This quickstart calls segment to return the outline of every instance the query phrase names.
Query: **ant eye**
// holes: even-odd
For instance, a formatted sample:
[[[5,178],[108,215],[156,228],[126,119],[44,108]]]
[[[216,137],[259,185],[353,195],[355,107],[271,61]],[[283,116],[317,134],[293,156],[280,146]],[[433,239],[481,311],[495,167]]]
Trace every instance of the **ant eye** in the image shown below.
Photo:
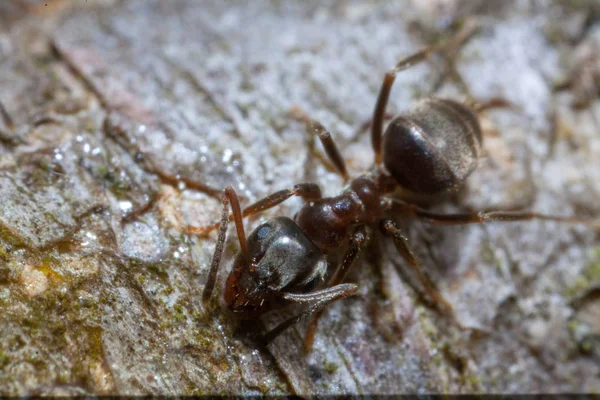
[[[260,227],[259,226],[257,233],[256,232],[258,240],[263,240],[270,231],[271,229],[272,228],[268,225],[264,225]]]

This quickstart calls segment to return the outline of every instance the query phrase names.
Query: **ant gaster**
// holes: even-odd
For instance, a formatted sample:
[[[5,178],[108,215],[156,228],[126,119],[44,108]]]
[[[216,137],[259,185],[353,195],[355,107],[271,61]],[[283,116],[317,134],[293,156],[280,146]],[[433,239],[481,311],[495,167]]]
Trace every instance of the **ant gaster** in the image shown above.
[[[319,186],[313,183],[302,183],[270,195],[241,211],[236,191],[230,186],[224,190],[221,222],[205,228],[189,228],[191,232],[204,233],[219,227],[217,243],[203,297],[203,304],[207,303],[213,291],[225,241],[228,222],[234,219],[240,248],[226,282],[224,297],[229,309],[242,319],[256,319],[266,312],[294,303],[307,306],[303,311],[280,324],[266,334],[264,339],[267,343],[293,324],[313,315],[305,340],[305,348],[311,348],[318,319],[325,307],[334,301],[356,294],[358,285],[342,282],[367,239],[367,228],[378,229],[393,241],[400,255],[415,272],[429,297],[442,312],[451,312],[452,308],[421,269],[406,239],[392,220],[386,217],[391,209],[400,210],[404,215],[443,225],[539,219],[579,223],[586,222],[575,218],[556,217],[527,212],[510,212],[500,211],[442,215],[429,212],[413,204],[389,197],[399,186],[418,195],[432,195],[456,189],[476,167],[482,144],[482,133],[477,114],[487,108],[506,105],[500,100],[468,106],[452,100],[436,98],[423,99],[411,110],[393,119],[383,134],[383,123],[389,95],[397,73],[427,59],[442,46],[427,48],[401,61],[385,75],[374,110],[371,136],[375,159],[373,168],[364,174],[351,180],[342,193],[334,197],[322,197]],[[242,219],[275,206],[293,196],[300,196],[306,201],[293,220],[283,216],[276,217],[258,226],[246,239]],[[307,129],[318,135],[330,160],[344,179],[349,181],[345,163],[328,131],[319,123],[309,119]],[[324,289],[315,289],[315,285],[326,275],[325,255],[347,245],[345,256]]]

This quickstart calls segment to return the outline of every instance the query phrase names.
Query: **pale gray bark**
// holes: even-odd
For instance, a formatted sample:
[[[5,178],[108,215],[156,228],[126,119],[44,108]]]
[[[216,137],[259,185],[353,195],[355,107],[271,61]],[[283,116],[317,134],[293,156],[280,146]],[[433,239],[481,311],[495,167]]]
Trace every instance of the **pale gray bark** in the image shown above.
[[[384,3],[339,1],[323,7],[320,2],[88,1],[10,1],[0,3],[0,99],[14,123],[13,129],[0,119],[0,384],[1,394],[263,394],[477,392],[600,392],[600,271],[600,235],[593,228],[546,222],[528,222],[439,228],[415,221],[403,227],[427,271],[456,310],[455,322],[430,309],[391,245],[375,234],[348,279],[360,284],[360,296],[336,303],[324,314],[311,355],[302,354],[303,324],[291,330],[263,349],[222,309],[205,312],[199,300],[216,240],[184,235],[185,224],[205,225],[219,219],[220,201],[196,189],[212,192],[233,184],[247,203],[312,176],[330,196],[342,189],[342,179],[318,160],[308,165],[305,127],[289,115],[298,107],[330,128],[354,177],[372,164],[372,153],[367,132],[352,141],[355,129],[370,116],[383,75],[399,58],[445,37],[451,24],[473,15],[483,27],[458,54],[457,68],[475,98],[505,97],[518,109],[490,111],[483,118],[486,155],[460,195],[435,208],[442,211],[525,208],[556,215],[600,216],[600,104],[598,100],[600,24],[594,2],[522,1],[407,1]],[[399,74],[388,111],[397,112],[430,93],[441,72],[437,59]],[[216,292],[220,293],[238,243],[231,229]],[[436,95],[464,99],[464,94],[452,80],[444,80]],[[293,215],[301,203],[296,198],[262,216]],[[188,190],[175,189],[163,173],[188,180]],[[572,88],[555,93],[552,88],[571,76]],[[263,321],[269,327],[288,314],[266,316]],[[577,111],[570,105],[582,97],[590,103]],[[258,217],[247,222],[247,233],[262,220]]]

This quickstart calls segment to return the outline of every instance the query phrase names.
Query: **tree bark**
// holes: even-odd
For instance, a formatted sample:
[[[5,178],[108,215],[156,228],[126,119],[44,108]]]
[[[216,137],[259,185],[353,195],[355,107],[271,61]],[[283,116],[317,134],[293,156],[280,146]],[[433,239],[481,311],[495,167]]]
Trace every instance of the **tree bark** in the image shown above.
[[[354,177],[371,167],[373,158],[368,132],[354,133],[371,115],[383,76],[400,58],[446,38],[470,20],[480,25],[478,32],[456,53],[456,68],[466,87],[448,73],[441,57],[398,74],[387,112],[397,114],[420,98],[434,95],[466,101],[465,88],[478,102],[503,97],[515,107],[483,113],[484,155],[463,189],[432,209],[442,213],[520,208],[553,215],[600,218],[600,103],[597,98],[600,75],[598,6],[592,1],[573,4],[560,1],[406,1],[381,4],[340,0],[329,4],[288,2],[110,1],[11,0],[0,4],[0,101],[6,110],[0,117],[0,381],[1,395],[48,394],[180,394],[323,394],[600,392],[600,236],[596,227],[540,221],[437,227],[418,220],[401,224],[425,270],[454,307],[454,317],[432,310],[421,287],[388,241],[375,231],[347,279],[360,285],[360,295],[330,305],[321,320],[312,353],[301,351],[306,324],[299,324],[263,348],[249,332],[261,324],[271,327],[291,314],[286,310],[269,315],[258,324],[242,324],[226,312],[221,300],[224,281],[239,244],[230,228],[215,293],[220,300],[207,310],[199,302],[217,237],[201,238],[184,233],[186,225],[205,226],[220,219],[220,190],[231,184],[242,197],[243,205],[310,178],[319,183],[327,197],[340,192],[344,183],[323,157],[309,156],[305,125],[293,117],[300,110],[321,122],[332,134]],[[269,216],[294,215],[302,201],[294,199],[245,223],[247,233]]]

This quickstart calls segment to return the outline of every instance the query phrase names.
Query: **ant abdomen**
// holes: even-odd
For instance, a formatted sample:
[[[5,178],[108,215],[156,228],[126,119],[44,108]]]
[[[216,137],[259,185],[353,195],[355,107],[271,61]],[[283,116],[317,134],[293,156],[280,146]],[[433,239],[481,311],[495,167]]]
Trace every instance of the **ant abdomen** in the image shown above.
[[[402,187],[416,193],[429,195],[449,190],[461,184],[476,167],[481,147],[481,130],[476,114],[460,102],[445,99],[431,98],[417,103],[414,108],[395,118],[387,127],[383,140],[383,161],[386,168]]]

